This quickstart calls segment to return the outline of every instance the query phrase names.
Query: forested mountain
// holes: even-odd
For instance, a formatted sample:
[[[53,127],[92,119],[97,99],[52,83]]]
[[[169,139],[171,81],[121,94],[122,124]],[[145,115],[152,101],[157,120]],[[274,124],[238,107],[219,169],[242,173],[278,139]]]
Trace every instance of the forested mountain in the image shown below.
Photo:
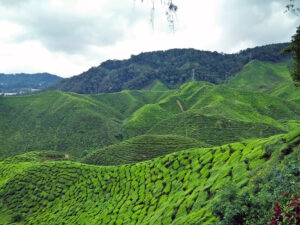
[[[291,58],[290,54],[282,55],[281,50],[288,46],[288,42],[282,44],[275,44],[243,50],[235,54],[227,54],[215,52],[203,51],[192,49],[175,49],[164,51],[149,52],[131,56],[129,60],[110,60],[103,62],[99,67],[94,67],[79,75],[62,81],[46,89],[49,90],[59,90],[80,93],[100,93],[115,92],[127,89],[131,90],[138,89],[146,89],[152,86],[155,81],[159,81],[169,88],[177,88],[185,82],[194,80],[199,81],[207,81],[215,84],[219,84],[224,82],[237,73],[251,60],[256,60],[274,62],[279,62]]]
[[[0,74],[0,89],[4,92],[16,92],[14,93],[23,92],[29,92],[33,89],[42,89],[63,79],[61,77],[47,73],[28,74],[22,73],[18,73],[20,74]]]

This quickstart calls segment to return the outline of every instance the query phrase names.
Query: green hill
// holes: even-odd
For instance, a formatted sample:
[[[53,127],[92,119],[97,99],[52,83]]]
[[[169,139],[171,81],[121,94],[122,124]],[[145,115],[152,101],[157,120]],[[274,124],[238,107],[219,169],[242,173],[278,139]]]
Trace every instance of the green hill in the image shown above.
[[[247,90],[267,93],[273,96],[285,99],[285,100],[296,101],[299,103],[300,95],[300,89],[296,88],[291,78],[290,72],[292,66],[290,61],[286,61],[279,63],[264,62],[256,60],[254,60],[244,66],[242,70],[229,80],[226,84],[229,87]]]
[[[242,70],[229,80],[227,83],[228,86],[234,88],[238,88],[252,91],[256,91],[265,92],[269,93],[280,86],[288,85],[293,83],[291,77],[290,72],[291,62],[289,61],[278,63],[264,62],[256,60],[251,61],[251,62],[244,66]]]
[[[230,88],[224,85],[216,85],[206,82],[192,82],[182,85],[178,90],[158,91],[124,91],[115,93],[91,95],[83,95],[72,93],[65,93],[57,91],[25,96],[9,97],[0,98],[0,159],[29,151],[44,150],[53,150],[70,154],[76,157],[80,157],[97,149],[149,132],[155,134],[173,134],[195,138],[205,143],[216,145],[252,138],[266,137],[274,134],[286,132],[299,126],[300,116],[300,106],[296,94],[296,90],[286,99],[281,97],[285,91],[279,89],[271,94],[254,92]],[[179,100],[186,113],[182,113],[176,101]],[[215,132],[219,133],[216,139]]]
[[[153,90],[163,90],[166,88],[177,88],[181,85],[189,81],[195,80],[200,81],[206,81],[217,84],[223,83],[240,71],[246,64],[252,60],[258,60],[268,62],[281,62],[291,58],[290,54],[285,55],[281,54],[282,49],[287,47],[289,43],[275,44],[247,49],[235,54],[228,54],[190,49],[174,49],[163,51],[149,52],[131,56],[131,58],[126,60],[110,60],[103,62],[99,67],[94,67],[79,75],[62,81],[48,88],[47,90],[60,90],[64,91],[89,94],[94,93],[105,93],[116,92],[124,90],[141,90],[153,86]]]
[[[162,96],[166,95],[167,92],[134,91],[130,93],[126,92],[117,93],[106,95],[99,95],[93,96],[59,92],[56,91],[33,95],[13,97],[5,97],[0,99],[0,158],[35,150],[55,150],[71,154],[80,158],[84,150],[88,151],[119,142],[122,137],[120,133],[123,118],[124,119],[138,108],[145,104],[157,101]]]
[[[101,165],[119,165],[132,163],[136,163],[141,161],[150,160],[157,157],[169,154],[174,152],[197,147],[206,147],[210,145],[203,143],[191,138],[181,136],[171,135],[141,135],[122,142],[118,144],[112,145],[96,151],[90,154],[83,159],[82,162],[90,164]]]
[[[221,117],[211,116],[206,116],[201,113],[197,111],[188,111],[188,112],[176,115],[168,119],[162,121],[151,128],[146,134],[157,134],[161,135],[165,134],[182,135],[187,135],[187,136],[212,145],[220,145],[233,142],[241,141],[247,139],[262,137],[268,137],[280,133],[284,133],[284,131],[270,125],[263,123],[254,123],[246,122],[235,120],[231,120],[225,119]]]
[[[226,124],[236,124],[232,127],[238,127],[246,132],[248,131],[249,127],[253,127],[253,134],[261,132],[258,130],[254,132],[255,128],[266,129],[256,125],[255,123],[268,125],[283,130],[290,130],[289,126],[286,125],[289,120],[299,120],[300,116],[300,106],[298,103],[289,101],[273,96],[266,94],[229,88],[222,85],[214,85],[204,82],[191,82],[183,85],[177,91],[172,93],[155,104],[146,105],[140,108],[124,121],[122,130],[125,137],[131,137],[146,132],[153,127],[163,121],[170,119],[171,127],[167,125],[161,129],[160,134],[167,134],[167,132],[172,132],[172,134],[186,135],[185,126],[192,127],[189,132],[194,136],[190,137],[200,136],[200,131],[204,126],[199,123],[199,127],[194,123],[191,114],[195,113],[195,119],[198,118],[197,115],[203,115],[203,119],[210,117],[211,122],[205,126],[214,129],[220,127],[214,124],[219,120]],[[176,100],[179,100],[184,109],[189,115],[189,122],[184,123],[184,118]],[[176,118],[180,120],[180,125],[176,126]],[[241,124],[249,123],[245,127]],[[206,130],[201,130],[201,133],[206,132]],[[240,139],[231,140],[226,141],[236,141]],[[241,126],[237,125],[239,122]],[[228,134],[234,136],[233,134]]]
[[[238,194],[237,198],[232,192],[229,196],[232,201],[236,198],[247,200],[243,196],[250,196],[245,203],[240,203],[235,210],[231,211],[231,216],[243,216],[248,219],[253,219],[256,224],[265,224],[267,219],[272,215],[273,202],[278,200],[282,189],[287,192],[293,187],[299,187],[299,164],[293,164],[293,170],[289,170],[289,164],[294,161],[299,163],[299,150],[300,130],[296,130],[286,135],[279,135],[268,138],[224,145],[220,147],[182,151],[137,164],[105,167],[88,165],[72,162],[55,162],[47,161],[43,162],[35,161],[0,185],[0,223],[5,224],[12,222],[19,224],[203,224],[213,224],[217,221],[212,206],[218,203],[218,209],[223,202],[218,200],[222,197],[223,189],[230,183],[237,186]],[[264,198],[259,199],[263,204],[253,208],[247,203],[256,196],[251,193],[264,194]],[[281,182],[276,183],[277,178],[272,176],[273,172],[282,174]],[[8,167],[9,163],[0,163],[1,171]],[[9,162],[16,165],[24,163],[20,160],[16,162]],[[288,182],[283,178],[288,176]],[[264,182],[269,182],[265,187]],[[256,209],[258,213],[253,213]]]

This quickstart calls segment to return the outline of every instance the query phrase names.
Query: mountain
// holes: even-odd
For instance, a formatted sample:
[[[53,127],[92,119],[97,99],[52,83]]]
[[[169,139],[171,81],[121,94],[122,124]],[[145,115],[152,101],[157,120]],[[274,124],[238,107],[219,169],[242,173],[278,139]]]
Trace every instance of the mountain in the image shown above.
[[[34,152],[10,158],[0,162],[0,224],[14,223],[19,224],[175,224],[197,224],[202,225],[221,224],[219,220],[225,218],[218,216],[226,215],[225,219],[234,221],[238,218],[242,218],[250,224],[266,224],[273,214],[273,203],[280,198],[280,203],[299,188],[299,149],[300,129],[285,135],[278,135],[263,139],[250,140],[242,143],[234,143],[212,148],[198,148],[174,153],[148,161],[129,165],[113,166],[98,166],[82,164],[70,161],[63,155],[44,152]]]
[[[282,49],[288,46],[288,43],[263,46],[244,50],[234,54],[228,54],[190,49],[175,49],[164,51],[149,52],[131,56],[129,60],[110,60],[103,62],[99,67],[94,67],[79,75],[62,81],[46,89],[47,90],[60,90],[69,92],[84,93],[98,93],[117,92],[125,89],[134,90],[154,87],[157,81],[158,81],[168,88],[177,88],[185,82],[194,80],[201,81],[207,81],[216,84],[223,83],[242,69],[242,67],[252,60],[256,60],[274,62],[280,62],[291,58],[290,54],[284,55],[281,54]]]
[[[19,74],[0,74],[0,90],[1,90],[5,93],[29,93],[33,91],[33,90],[37,90],[42,89],[48,86],[56,83],[64,79],[58,76],[46,73],[29,74],[21,73]]]

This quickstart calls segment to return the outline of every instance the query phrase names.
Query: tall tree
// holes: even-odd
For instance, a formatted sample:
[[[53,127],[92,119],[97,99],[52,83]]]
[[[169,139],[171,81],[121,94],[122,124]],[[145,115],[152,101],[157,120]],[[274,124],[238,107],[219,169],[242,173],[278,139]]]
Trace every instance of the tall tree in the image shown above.
[[[293,70],[291,74],[292,77],[295,82],[296,86],[300,86],[300,25],[297,29],[296,34],[293,36],[292,37],[291,45],[282,52],[289,52],[293,53],[294,62],[294,66]],[[300,16],[300,9],[299,0],[289,0],[289,2],[286,6],[286,12],[290,12],[297,16]]]
[[[294,66],[293,70],[291,74],[293,79],[295,82],[296,86],[300,86],[300,25],[297,29],[296,34],[292,36],[292,40],[290,46],[285,49],[284,52],[289,52],[293,53],[294,62]]]

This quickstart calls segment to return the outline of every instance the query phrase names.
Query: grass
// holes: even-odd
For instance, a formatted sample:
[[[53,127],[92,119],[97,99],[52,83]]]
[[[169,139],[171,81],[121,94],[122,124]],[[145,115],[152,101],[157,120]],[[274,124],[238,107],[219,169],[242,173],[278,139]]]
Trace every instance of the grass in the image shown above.
[[[241,143],[234,143],[212,148],[200,148],[178,152],[156,158],[152,160],[135,164],[116,166],[96,166],[64,161],[35,161],[32,165],[10,177],[6,183],[0,186],[0,215],[7,221],[19,218],[19,224],[172,224],[213,224],[217,222],[211,211],[210,204],[215,198],[218,191],[226,182],[230,181],[237,185],[241,193],[250,189],[249,181],[270,165],[284,163],[290,156],[299,156],[300,129],[285,135],[278,135],[263,139],[248,141]],[[21,164],[23,160],[11,160],[10,163]],[[8,165],[1,164],[2,169]]]

